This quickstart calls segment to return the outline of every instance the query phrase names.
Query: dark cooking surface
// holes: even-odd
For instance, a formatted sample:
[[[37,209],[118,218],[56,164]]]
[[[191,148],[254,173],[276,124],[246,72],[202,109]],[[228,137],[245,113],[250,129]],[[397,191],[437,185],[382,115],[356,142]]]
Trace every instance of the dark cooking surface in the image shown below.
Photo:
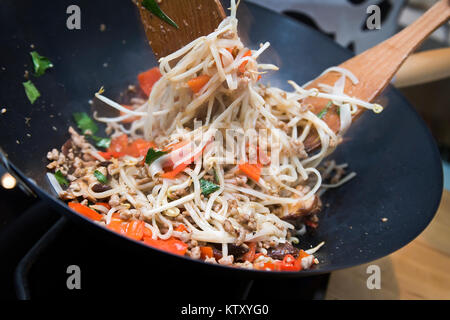
[[[76,111],[91,111],[88,101],[103,84],[106,89],[106,95],[114,99],[130,83],[134,83],[137,73],[155,64],[147,45],[134,8],[130,1],[105,2],[101,1],[64,1],[54,2],[2,1],[0,5],[0,17],[3,23],[0,33],[2,39],[6,39],[0,52],[1,70],[2,106],[7,108],[6,114],[0,115],[1,134],[0,144],[13,164],[45,190],[50,190],[45,178],[45,154],[51,147],[59,147],[67,138],[66,130],[71,121],[71,114]],[[330,191],[324,198],[324,202],[331,204],[320,215],[320,228],[300,241],[305,248],[325,240],[325,245],[317,255],[321,263],[316,269],[298,273],[304,275],[326,272],[371,261],[395,251],[416,237],[427,225],[435,213],[442,191],[442,171],[438,153],[429,131],[415,112],[398,92],[392,89],[385,96],[388,106],[382,114],[376,115],[368,112],[352,126],[344,142],[333,156],[339,162],[347,162],[358,175],[354,180],[338,189]],[[349,57],[350,53],[318,33],[289,19],[252,5],[247,7],[242,5],[239,11],[242,38],[253,47],[266,40],[271,42],[272,47],[260,60],[264,62],[273,62],[281,67],[281,72],[263,78],[271,84],[287,88],[285,81],[291,78],[301,84],[316,76],[329,65],[336,65]],[[37,51],[54,61],[55,67],[39,79],[32,78],[43,96],[31,107],[25,96],[22,85],[24,68],[30,70],[30,44],[34,44]],[[168,259],[161,266],[174,262],[181,264],[184,260],[157,253],[153,249],[141,247],[108,232],[74,215],[58,202],[50,200],[53,206],[100,237],[139,251],[143,259]],[[66,6],[78,3],[82,12],[82,30],[70,31],[65,28]],[[227,268],[210,268],[198,263],[185,263],[193,267],[223,270]],[[106,31],[100,32],[100,24],[105,24]],[[46,196],[41,189],[37,189],[41,196]],[[388,218],[387,222],[380,221],[384,217]]]
[[[175,265],[175,270],[149,260],[142,259],[142,256],[121,246],[111,246],[103,239],[84,234],[81,229],[72,223],[67,223],[43,251],[39,254],[26,278],[30,293],[31,299],[80,297],[87,298],[109,297],[116,298],[122,296],[145,299],[149,301],[158,301],[165,298],[174,303],[180,303],[180,296],[184,298],[188,289],[190,300],[203,301],[226,301],[245,298],[251,301],[264,299],[277,300],[280,292],[291,299],[324,299],[329,275],[324,275],[295,279],[252,279],[227,276],[223,277],[205,270],[193,269],[186,269],[181,265]],[[2,259],[0,266],[0,299],[14,299],[17,293],[13,286],[19,283],[14,281],[14,272],[22,258],[58,218],[58,214],[50,209],[43,203],[37,203],[23,211],[15,210],[16,216],[0,234],[0,255]],[[81,288],[77,290],[68,290],[66,283],[68,277],[67,268],[74,265],[79,266],[81,274]],[[0,206],[6,202],[6,196],[13,196],[11,192],[7,194],[0,189]],[[14,193],[15,199],[26,200],[17,189]]]

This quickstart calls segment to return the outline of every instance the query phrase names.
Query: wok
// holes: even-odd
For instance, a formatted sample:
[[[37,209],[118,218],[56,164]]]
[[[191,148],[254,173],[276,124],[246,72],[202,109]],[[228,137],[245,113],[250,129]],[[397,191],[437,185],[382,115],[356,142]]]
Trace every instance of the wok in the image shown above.
[[[6,108],[6,113],[0,115],[1,134],[0,141],[5,165],[41,199],[45,201],[63,216],[77,223],[82,230],[139,252],[144,259],[157,259],[161,266],[182,264],[187,267],[256,276],[309,276],[362,264],[390,254],[410,242],[424,230],[436,212],[442,193],[442,172],[439,154],[431,134],[417,113],[399,92],[389,87],[383,97],[388,107],[379,115],[367,112],[351,127],[342,144],[331,157],[338,162],[347,162],[352,170],[358,173],[357,177],[341,187],[328,191],[322,199],[326,205],[320,215],[320,227],[301,238],[299,247],[306,248],[316,245],[322,241],[326,243],[317,254],[320,264],[310,270],[281,273],[245,270],[209,264],[171,255],[130,240],[97,225],[70,210],[64,203],[56,198],[46,178],[46,152],[55,147],[59,148],[68,138],[67,127],[72,124],[72,112],[93,112],[88,102],[100,87],[104,86],[109,97],[121,101],[120,93],[130,84],[135,84],[137,74],[157,64],[148,46],[135,6],[129,1],[23,1],[5,0],[0,3],[2,49],[0,53],[1,69],[1,108]],[[271,41],[271,49],[260,58],[265,62],[273,62],[282,68],[279,72],[264,76],[264,82],[287,89],[286,81],[290,79],[302,84],[318,75],[327,67],[338,64],[352,56],[349,51],[339,46],[325,36],[295,21],[252,4],[245,4],[239,10],[241,36],[249,47],[256,47],[263,41]],[[32,106],[27,99],[22,85],[24,70],[33,70],[29,54],[33,49],[50,58],[55,67],[39,78],[32,78],[42,95]],[[66,8],[75,3],[81,8],[81,30],[69,30],[66,26]],[[106,25],[106,30],[100,31],[100,24]]]

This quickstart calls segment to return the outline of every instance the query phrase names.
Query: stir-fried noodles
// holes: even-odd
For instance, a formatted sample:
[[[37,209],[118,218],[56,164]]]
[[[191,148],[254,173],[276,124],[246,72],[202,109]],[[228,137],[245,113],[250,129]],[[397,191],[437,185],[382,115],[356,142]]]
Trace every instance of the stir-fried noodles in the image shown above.
[[[345,95],[344,88],[346,79],[356,84],[359,80],[347,70],[335,67],[324,72],[340,72],[341,76],[334,86],[322,85],[317,88],[307,89],[289,80],[293,90],[289,92],[260,84],[261,75],[270,70],[279,70],[275,65],[258,63],[258,58],[269,46],[268,42],[253,50],[246,48],[237,34],[236,3],[232,0],[231,13],[213,33],[195,40],[179,50],[160,60],[159,69],[152,69],[146,74],[158,80],[152,86],[148,99],[133,98],[131,106],[124,106],[107,98],[101,90],[94,96],[121,113],[112,119],[94,114],[96,120],[105,123],[112,140],[105,153],[87,141],[94,133],[78,122],[83,135],[70,128],[71,139],[59,150],[53,149],[47,156],[52,161],[47,167],[57,173],[47,175],[61,199],[68,201],[72,209],[115,231],[159,249],[215,263],[267,270],[299,270],[308,268],[319,261],[312,255],[322,244],[304,251],[294,247],[309,227],[317,227],[317,215],[322,205],[318,196],[328,188],[336,187],[354,177],[355,173],[345,174],[345,166],[330,161],[321,167],[322,160],[334,150],[351,123],[353,114],[361,107],[380,112],[382,107]],[[310,96],[329,99],[328,108],[338,108],[340,120],[340,130],[335,134],[323,119],[323,112],[314,115],[303,101]],[[320,150],[308,153],[304,146],[305,139],[314,131],[320,139]]]

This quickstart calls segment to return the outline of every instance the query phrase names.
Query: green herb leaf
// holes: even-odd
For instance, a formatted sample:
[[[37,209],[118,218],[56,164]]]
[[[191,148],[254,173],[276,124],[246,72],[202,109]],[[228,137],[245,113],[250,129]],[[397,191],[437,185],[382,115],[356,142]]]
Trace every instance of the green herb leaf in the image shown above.
[[[35,75],[37,77],[43,75],[48,68],[52,68],[53,66],[52,62],[47,58],[38,54],[35,50],[29,53],[31,55],[34,67]]]
[[[168,153],[168,152],[161,151],[157,151],[152,148],[149,148],[147,154],[145,158],[145,163],[147,163],[149,165],[157,159],[164,155]]]
[[[94,121],[93,121],[87,113],[83,112],[78,112],[80,113],[74,113],[73,116],[76,123],[79,129],[81,129],[83,134],[86,134],[86,131],[90,131],[88,133],[93,136],[98,130],[98,128]]]
[[[23,82],[23,85],[25,89],[25,92],[28,98],[32,105],[40,96],[40,93],[32,82],[30,80],[26,82]]]
[[[60,170],[59,170],[57,171],[56,171],[54,175],[59,184],[65,186],[69,185],[69,182],[64,176]]]
[[[327,114],[328,110],[328,108],[332,105],[332,101],[329,101],[325,107],[325,108],[320,111],[317,115],[319,119],[321,119]]]
[[[90,136],[96,143],[95,145],[98,147],[108,149],[111,143],[111,138],[103,138],[92,135]]]
[[[108,180],[107,180],[106,176],[99,171],[97,170],[95,170],[94,173],[94,175],[100,183],[105,184],[107,184]]]
[[[149,11],[158,17],[162,20],[175,27],[178,29],[179,28],[177,24],[161,10],[155,0],[143,0],[142,2],[142,6]]]
[[[204,179],[200,179],[200,185],[202,194],[206,196],[218,190],[220,187],[216,184],[210,181]]]

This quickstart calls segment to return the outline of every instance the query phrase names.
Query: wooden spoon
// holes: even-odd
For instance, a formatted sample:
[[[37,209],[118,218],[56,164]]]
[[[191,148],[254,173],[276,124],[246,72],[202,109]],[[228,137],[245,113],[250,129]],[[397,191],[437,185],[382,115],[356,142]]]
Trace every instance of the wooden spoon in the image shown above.
[[[436,29],[447,21],[450,17],[450,0],[442,0],[437,3],[415,22],[397,34],[374,47],[344,62],[339,66],[352,72],[359,80],[359,84],[353,85],[347,78],[344,91],[347,95],[367,101],[373,101],[385,88],[408,56]],[[162,10],[178,24],[179,29],[174,27],[154,16],[141,5],[141,0],[136,0],[150,45],[158,58],[162,57],[177,50],[198,37],[213,32],[220,22],[226,17],[219,0],[162,0],[159,5]],[[338,132],[340,127],[340,120],[337,107],[330,107],[323,119],[334,132]],[[342,74],[335,72],[330,72],[312,81],[307,88],[318,87],[319,83],[333,85]],[[310,104],[310,110],[316,114],[320,113],[327,105],[328,100],[320,98],[311,97],[304,100],[306,104]],[[314,129],[305,140],[305,149],[310,152],[321,145],[316,131]],[[365,109],[361,107],[352,119],[355,120],[362,114]]]
[[[165,56],[179,49],[197,38],[208,34],[214,31],[220,23],[226,16],[223,8],[219,0],[167,0],[157,1],[160,9],[178,25],[178,29],[155,16],[142,6],[142,0],[135,0],[136,5],[138,6],[148,41],[157,59]]]
[[[374,47],[346,61],[339,66],[350,71],[358,78],[359,82],[357,85],[353,85],[347,78],[344,92],[348,95],[367,101],[373,101],[387,86],[407,57],[435,30],[447,21],[450,17],[450,0],[442,0],[437,3],[412,24],[395,35]],[[323,119],[334,132],[338,132],[340,125],[340,120],[337,108],[334,107],[329,109]],[[342,74],[335,72],[330,72],[312,81],[307,88],[318,87],[319,83],[333,85]],[[312,97],[307,98],[305,102],[311,105],[310,110],[317,114],[323,110],[328,102],[326,99]],[[320,146],[320,141],[316,132],[314,131],[305,139],[305,150],[310,151]],[[353,120],[357,119],[363,112],[365,108],[359,108],[358,112],[353,116]]]

